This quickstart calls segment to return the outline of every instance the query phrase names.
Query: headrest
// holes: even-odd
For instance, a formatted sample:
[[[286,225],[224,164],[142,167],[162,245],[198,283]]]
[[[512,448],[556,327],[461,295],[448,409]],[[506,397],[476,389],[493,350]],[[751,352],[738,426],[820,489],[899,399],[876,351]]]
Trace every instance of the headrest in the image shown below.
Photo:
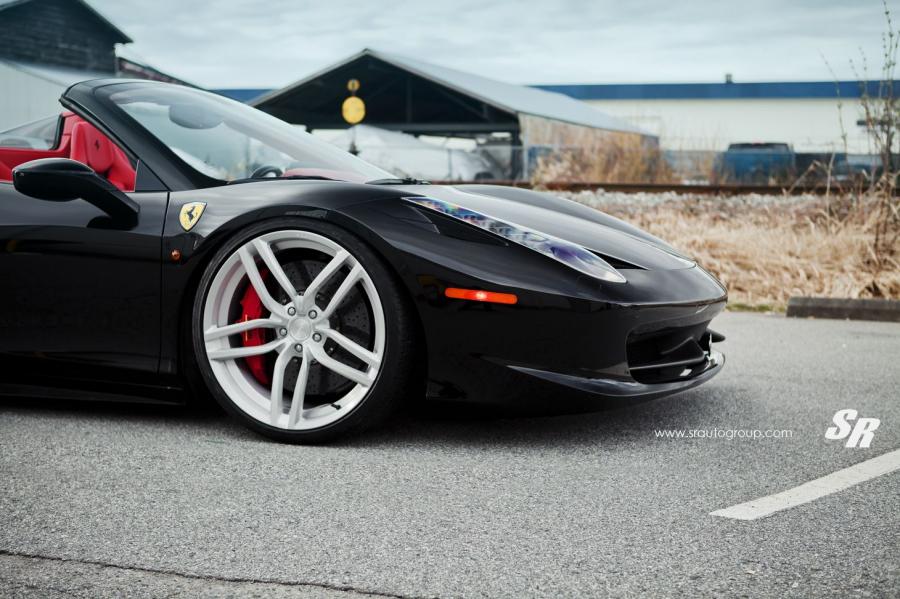
[[[86,164],[100,174],[105,174],[113,164],[115,148],[111,142],[91,124],[86,122],[75,123],[72,132],[72,149],[71,158]]]

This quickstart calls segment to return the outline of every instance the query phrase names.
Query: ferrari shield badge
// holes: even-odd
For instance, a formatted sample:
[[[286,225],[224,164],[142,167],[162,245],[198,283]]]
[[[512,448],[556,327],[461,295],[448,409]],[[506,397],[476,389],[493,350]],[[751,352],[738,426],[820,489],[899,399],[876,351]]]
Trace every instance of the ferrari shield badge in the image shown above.
[[[183,205],[180,211],[179,220],[182,227],[185,231],[189,231],[196,225],[204,211],[206,204],[205,202],[193,202]]]

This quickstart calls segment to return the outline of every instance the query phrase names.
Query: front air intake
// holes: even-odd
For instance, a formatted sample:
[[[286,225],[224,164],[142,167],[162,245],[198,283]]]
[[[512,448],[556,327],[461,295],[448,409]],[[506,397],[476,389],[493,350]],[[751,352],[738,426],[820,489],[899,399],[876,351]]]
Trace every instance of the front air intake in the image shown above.
[[[692,326],[662,329],[657,331],[629,335],[626,348],[629,368],[632,377],[638,382],[650,384],[681,380],[692,377],[706,366],[708,359],[711,333],[706,329],[707,322]]]

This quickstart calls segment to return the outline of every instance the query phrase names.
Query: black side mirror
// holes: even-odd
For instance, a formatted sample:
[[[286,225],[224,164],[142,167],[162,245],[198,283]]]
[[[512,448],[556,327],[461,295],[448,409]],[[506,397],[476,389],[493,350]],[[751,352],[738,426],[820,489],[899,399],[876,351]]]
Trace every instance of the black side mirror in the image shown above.
[[[112,219],[123,224],[136,225],[140,207],[137,203],[88,166],[80,162],[64,158],[46,158],[23,163],[13,169],[13,181],[15,189],[27,196],[50,201],[69,201],[81,198],[107,213]]]

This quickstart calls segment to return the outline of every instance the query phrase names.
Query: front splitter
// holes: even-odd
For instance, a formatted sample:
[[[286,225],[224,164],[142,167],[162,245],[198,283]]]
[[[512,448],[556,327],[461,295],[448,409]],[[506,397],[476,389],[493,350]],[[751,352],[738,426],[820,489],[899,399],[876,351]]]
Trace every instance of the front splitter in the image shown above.
[[[706,366],[702,371],[688,379],[652,384],[642,383],[632,380],[582,377],[522,366],[510,365],[508,367],[519,372],[557,384],[602,397],[617,398],[650,399],[683,391],[703,384],[721,371],[725,361],[724,355],[712,349],[707,358]]]

